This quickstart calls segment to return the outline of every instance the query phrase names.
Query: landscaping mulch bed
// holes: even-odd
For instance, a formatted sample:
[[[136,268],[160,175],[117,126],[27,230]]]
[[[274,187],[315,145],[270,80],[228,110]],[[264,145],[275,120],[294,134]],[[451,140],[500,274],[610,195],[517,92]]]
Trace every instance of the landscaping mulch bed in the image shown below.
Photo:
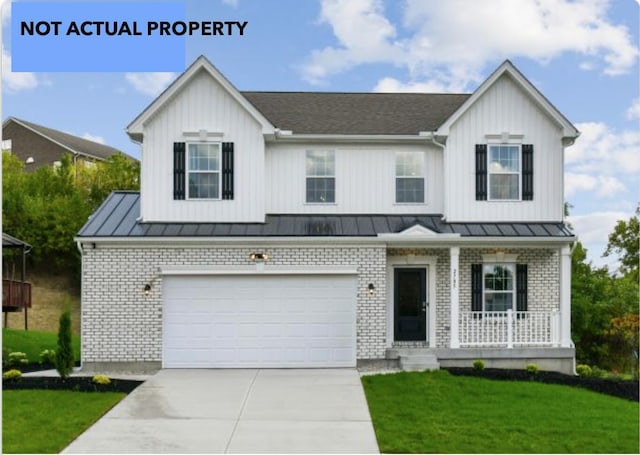
[[[63,381],[60,377],[23,377],[15,379],[2,380],[2,390],[9,390],[34,389],[59,390],[67,390],[85,392],[117,392],[130,393],[144,381],[115,379],[111,379],[111,383],[107,385],[99,385],[92,382],[92,377],[70,377]]]
[[[593,391],[618,397],[633,401],[639,401],[640,382],[636,380],[607,379],[601,378],[572,376],[556,372],[539,371],[536,375],[523,370],[496,369],[490,368],[482,370],[476,370],[471,368],[448,367],[443,369],[449,371],[452,375],[481,377],[489,379],[521,381],[532,381],[544,383],[566,385],[585,388]]]
[[[13,366],[3,366],[3,372],[13,369],[18,369],[23,373],[27,373],[40,371],[51,370],[55,370],[55,365],[48,363],[42,363],[32,362],[34,363],[29,363],[25,365]],[[75,368],[80,366],[80,362],[78,361],[74,363]]]

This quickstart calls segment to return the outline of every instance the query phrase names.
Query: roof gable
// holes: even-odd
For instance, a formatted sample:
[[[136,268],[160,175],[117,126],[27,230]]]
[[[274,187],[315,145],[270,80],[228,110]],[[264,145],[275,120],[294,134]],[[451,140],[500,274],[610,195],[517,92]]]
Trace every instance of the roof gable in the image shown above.
[[[486,79],[464,103],[437,129],[437,135],[448,136],[452,125],[491,87],[502,77],[506,75],[520,88],[551,118],[561,127],[565,138],[574,138],[578,137],[580,133],[570,121],[509,61],[510,60],[506,60]]]
[[[9,117],[3,124],[3,130],[6,125],[12,122],[28,130],[69,151],[70,153],[82,155],[93,159],[104,160],[117,153],[121,153],[131,159],[136,159],[113,147],[76,136],[57,130],[40,125],[13,117]]]
[[[263,134],[273,134],[275,128],[266,117],[249,102],[235,86],[224,77],[207,58],[201,55],[163,92],[140,114],[127,126],[126,130],[128,135],[135,141],[142,142],[143,136],[143,124],[152,117],[161,109],[187,84],[192,80],[199,71],[204,70],[226,90],[262,127]]]

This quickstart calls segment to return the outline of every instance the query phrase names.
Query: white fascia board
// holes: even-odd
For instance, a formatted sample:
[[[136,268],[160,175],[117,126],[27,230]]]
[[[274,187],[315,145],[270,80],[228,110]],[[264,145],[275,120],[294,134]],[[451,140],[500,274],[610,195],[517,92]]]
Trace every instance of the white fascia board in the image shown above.
[[[561,127],[565,138],[574,138],[578,137],[580,133],[570,121],[509,61],[506,59],[476,90],[437,130],[438,135],[448,136],[452,125],[503,75],[507,74]]]
[[[567,245],[577,240],[575,236],[565,237],[462,237],[458,234],[439,234],[438,236],[404,237],[397,234],[381,234],[375,237],[231,237],[221,238],[173,237],[153,238],[143,237],[76,237],[75,241],[90,249],[95,245],[102,245],[115,248],[124,248],[145,247],[152,248],[213,247],[221,248],[238,247],[268,247],[311,248],[315,247],[332,248],[399,246],[426,247],[475,246],[534,247]]]
[[[274,134],[275,128],[237,89],[207,58],[201,55],[163,92],[140,114],[127,126],[126,131],[129,136],[136,142],[142,142],[143,126],[160,109],[193,78],[196,73],[201,69],[206,71],[262,126],[263,134]]]
[[[289,135],[276,135],[267,138],[269,142],[324,142],[328,141],[335,142],[377,142],[379,143],[384,142],[388,143],[397,142],[417,142],[430,143],[430,136],[414,135],[392,135],[388,134],[380,135],[363,135],[331,134],[295,134],[295,132]]]
[[[282,266],[270,265],[267,260],[266,263],[244,266],[207,266],[187,265],[183,266],[167,265],[163,265],[159,266],[159,275],[185,276],[186,275],[357,275],[358,271],[352,267],[337,266],[329,268],[325,267],[303,266]]]

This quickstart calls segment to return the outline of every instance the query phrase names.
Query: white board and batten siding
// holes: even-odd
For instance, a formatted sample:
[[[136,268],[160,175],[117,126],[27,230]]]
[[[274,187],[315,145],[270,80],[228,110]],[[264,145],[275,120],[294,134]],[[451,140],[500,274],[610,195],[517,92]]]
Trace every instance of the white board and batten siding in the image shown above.
[[[509,76],[503,75],[452,125],[447,143],[445,170],[447,189],[445,193],[445,215],[448,222],[543,221],[561,221],[563,217],[563,157],[562,130],[525,92],[516,85]],[[475,201],[475,145],[487,143],[486,134],[499,134],[507,132],[513,135],[523,134],[522,144],[534,144],[534,196],[532,201],[501,202],[497,201]]]
[[[144,140],[142,152],[141,199],[141,214],[144,222],[264,222],[264,143],[261,126],[226,90],[202,69],[154,116],[144,126]],[[234,199],[209,201],[203,200],[186,200],[174,201],[173,196],[173,142],[199,141],[197,134],[201,130],[206,130],[209,134],[222,133],[222,136],[209,136],[209,141],[234,142]],[[185,133],[195,133],[197,136],[185,137]]]
[[[428,144],[410,145],[401,144],[379,145],[350,145],[330,143],[320,144],[298,144],[268,143],[266,150],[266,213],[361,214],[394,214],[443,213],[443,161],[441,149]],[[425,204],[396,204],[395,199],[395,154],[398,150],[425,154]],[[306,172],[305,163],[307,150],[333,150],[335,154],[335,203],[329,204],[306,203]]]
[[[165,276],[163,285],[163,368],[286,368],[309,367],[354,367],[356,363],[356,275],[284,275]]]

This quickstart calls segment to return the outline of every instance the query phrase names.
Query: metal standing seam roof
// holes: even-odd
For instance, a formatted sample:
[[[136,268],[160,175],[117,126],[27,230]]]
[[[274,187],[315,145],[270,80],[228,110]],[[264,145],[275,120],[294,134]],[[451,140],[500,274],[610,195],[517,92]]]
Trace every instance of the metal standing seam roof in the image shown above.
[[[373,237],[379,234],[388,234],[399,233],[415,225],[420,225],[437,233],[459,234],[464,237],[522,237],[555,238],[572,237],[573,233],[562,223],[443,223],[441,214],[395,215],[367,215],[351,214],[347,215],[267,214],[264,223],[145,223],[138,221],[140,214],[140,193],[117,191],[111,194],[82,228],[76,236],[89,238],[138,237],[152,238],[173,237],[313,237]]]
[[[291,130],[295,134],[391,135],[416,135],[422,131],[433,131],[440,127],[472,94],[383,93],[292,92],[264,92],[244,91],[240,93],[276,127],[285,130]]]

